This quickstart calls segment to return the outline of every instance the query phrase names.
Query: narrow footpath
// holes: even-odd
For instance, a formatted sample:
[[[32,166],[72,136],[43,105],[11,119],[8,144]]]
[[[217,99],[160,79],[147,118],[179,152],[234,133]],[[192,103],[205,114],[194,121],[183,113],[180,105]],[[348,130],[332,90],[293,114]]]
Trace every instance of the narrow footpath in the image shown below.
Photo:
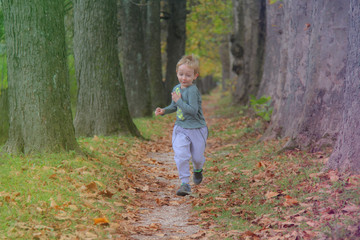
[[[190,183],[192,190],[192,194],[188,196],[182,197],[177,196],[176,192],[179,187],[180,182],[178,178],[178,174],[171,146],[171,135],[173,123],[165,130],[170,133],[159,142],[156,142],[157,145],[161,144],[162,146],[151,147],[147,146],[148,152],[145,160],[138,163],[141,170],[147,180],[148,184],[144,184],[138,193],[140,206],[137,212],[136,220],[133,225],[132,233],[137,232],[131,235],[130,239],[146,240],[151,239],[166,239],[170,240],[181,239],[207,239],[208,236],[205,230],[201,228],[201,223],[196,213],[192,210],[193,204],[198,196],[198,190],[202,184],[206,184],[206,174],[204,177],[204,182],[198,186],[194,186],[191,176]],[[213,113],[212,104],[209,100],[203,99],[203,110],[209,127],[211,124],[211,116]]]

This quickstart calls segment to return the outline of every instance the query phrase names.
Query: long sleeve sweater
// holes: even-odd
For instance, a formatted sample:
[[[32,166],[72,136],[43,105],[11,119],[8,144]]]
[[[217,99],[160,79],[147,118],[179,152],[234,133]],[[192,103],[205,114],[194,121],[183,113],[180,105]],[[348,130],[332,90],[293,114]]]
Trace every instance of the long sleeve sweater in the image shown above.
[[[166,114],[172,113],[176,111],[177,118],[175,124],[183,128],[199,128],[206,127],[206,123],[204,118],[202,109],[201,104],[202,104],[201,95],[198,89],[194,84],[186,88],[181,89],[181,85],[179,84],[173,88],[173,92],[181,93],[181,98],[176,102],[172,101],[170,105],[164,108]]]

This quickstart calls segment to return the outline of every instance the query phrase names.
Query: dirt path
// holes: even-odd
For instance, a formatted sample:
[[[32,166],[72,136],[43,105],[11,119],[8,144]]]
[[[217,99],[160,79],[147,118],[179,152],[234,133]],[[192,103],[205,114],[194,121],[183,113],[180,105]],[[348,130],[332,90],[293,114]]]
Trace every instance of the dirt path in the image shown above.
[[[136,222],[133,224],[136,234],[131,235],[131,239],[145,240],[150,239],[206,239],[208,235],[206,230],[201,228],[200,220],[192,210],[192,202],[198,199],[198,190],[202,185],[206,185],[207,180],[205,175],[203,183],[198,186],[194,186],[191,176],[190,183],[192,190],[191,196],[181,197],[177,196],[176,192],[180,184],[171,146],[171,134],[157,144],[163,146],[160,151],[158,146],[155,151],[147,153],[148,159],[138,164],[147,180],[145,182],[140,194],[140,209],[137,213]],[[203,99],[203,111],[209,128],[213,124],[214,99]],[[172,130],[173,122],[169,128],[170,133]]]
[[[140,219],[135,225],[135,227],[139,233],[138,235],[133,235],[132,239],[193,239],[201,236],[201,230],[197,223],[191,218],[191,199],[193,196],[180,197],[175,194],[176,191],[179,186],[179,181],[177,177],[177,170],[174,162],[172,153],[150,153],[149,156],[153,163],[147,163],[145,167],[149,172],[157,172],[160,174],[153,174],[154,181],[158,187],[154,187],[154,191],[150,190],[149,194],[142,199],[143,207],[140,211]]]

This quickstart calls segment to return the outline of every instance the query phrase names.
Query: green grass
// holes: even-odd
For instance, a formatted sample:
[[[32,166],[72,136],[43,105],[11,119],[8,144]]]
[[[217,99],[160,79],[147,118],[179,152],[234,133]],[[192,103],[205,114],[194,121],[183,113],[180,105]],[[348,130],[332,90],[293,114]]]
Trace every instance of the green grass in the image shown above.
[[[231,104],[230,95],[224,95],[217,102],[218,106],[215,115],[219,121],[210,127],[210,140],[215,137],[217,145],[221,143],[222,147],[216,151],[212,151],[208,154],[205,169],[205,179],[209,179],[205,187],[212,193],[202,196],[195,208],[199,215],[211,220],[219,226],[219,231],[225,232],[233,230],[237,230],[241,232],[261,230],[264,226],[257,223],[257,219],[270,219],[272,223],[280,224],[287,221],[295,220],[286,218],[305,209],[308,204],[319,204],[319,209],[340,209],[346,205],[339,206],[335,205],[335,195],[339,202],[336,204],[359,204],[359,192],[347,188],[346,177],[336,182],[329,182],[317,177],[309,177],[314,173],[319,173],[324,166],[318,159],[318,154],[313,154],[298,150],[281,151],[287,139],[275,139],[264,142],[259,140],[268,123],[255,116],[244,107],[237,107]],[[338,227],[343,226],[336,234],[343,238],[349,233],[344,225],[355,225],[356,218],[345,216],[341,219],[327,222],[322,222],[321,214],[313,213],[308,209],[303,215],[313,221],[321,223],[322,228],[313,229],[308,225],[299,221],[299,225],[285,229],[289,233],[300,230],[313,231],[331,236]],[[279,196],[269,197],[265,195],[270,192],[279,193]],[[300,204],[294,204],[290,201],[286,203],[286,198],[295,200]],[[210,216],[206,215],[207,208],[213,210]],[[330,151],[322,153],[323,157],[327,157]],[[311,197],[315,197],[317,202],[311,201]],[[277,225],[270,227],[276,229]],[[327,189],[327,184],[332,187]]]
[[[129,197],[124,193],[117,191],[114,187],[119,179],[123,178],[123,165],[117,159],[122,157],[133,144],[133,138],[100,137],[79,139],[80,146],[89,156],[79,156],[72,152],[66,153],[14,157],[6,154],[1,155],[0,182],[1,189],[0,194],[0,238],[13,239],[32,239],[34,235],[40,234],[42,228],[46,228],[45,239],[57,239],[56,232],[62,227],[67,226],[63,229],[62,234],[73,234],[79,225],[84,225],[87,229],[102,238],[107,234],[93,226],[92,219],[105,215],[110,221],[123,211],[122,207],[115,208],[111,203],[120,202]],[[103,200],[95,195],[103,190],[107,190],[115,194],[110,198]],[[88,184],[95,184],[96,190],[87,189]]]

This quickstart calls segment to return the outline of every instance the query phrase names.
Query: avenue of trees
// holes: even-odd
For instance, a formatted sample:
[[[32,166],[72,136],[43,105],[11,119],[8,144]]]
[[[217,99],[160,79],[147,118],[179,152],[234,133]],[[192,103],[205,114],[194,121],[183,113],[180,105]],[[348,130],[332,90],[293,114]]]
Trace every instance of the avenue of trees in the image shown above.
[[[113,0],[88,2],[77,0],[39,0],[19,1],[1,0],[1,11],[4,15],[4,29],[0,28],[0,36],[6,35],[7,77],[7,91],[2,91],[0,105],[1,122],[9,121],[9,130],[0,127],[0,134],[9,134],[4,150],[24,153],[48,151],[73,150],[78,149],[75,137],[82,136],[128,134],[140,136],[131,118],[152,116],[154,106],[164,106],[170,102],[169,92],[177,82],[175,70],[176,61],[186,52],[198,55],[202,64],[201,74],[204,79],[214,79],[210,75],[222,78],[222,87],[231,91],[234,104],[248,105],[251,97],[271,96],[273,110],[270,123],[262,139],[289,138],[283,149],[299,148],[314,152],[330,147],[334,149],[328,164],[329,168],[344,171],[360,172],[359,122],[360,116],[359,91],[359,0],[310,0],[306,1],[286,0],[281,1],[255,0],[213,1],[197,0]],[[72,117],[67,57],[69,50],[73,54],[77,87],[76,110]],[[70,32],[74,34],[69,43],[63,16],[71,16]]]
[[[6,143],[3,149],[11,153],[30,153],[78,150],[76,138],[82,136],[130,134],[134,136],[141,136],[131,118],[152,116],[154,108],[158,106],[166,106],[170,101],[170,91],[177,82],[175,68],[177,61],[185,54],[186,38],[186,18],[189,14],[187,4],[192,10],[201,7],[200,13],[206,11],[200,2],[181,0],[114,0],[100,1],[60,0],[20,1],[0,0],[0,50],[2,66],[1,77],[0,109],[1,113],[0,130],[0,144]],[[77,97],[69,93],[77,89]]]

